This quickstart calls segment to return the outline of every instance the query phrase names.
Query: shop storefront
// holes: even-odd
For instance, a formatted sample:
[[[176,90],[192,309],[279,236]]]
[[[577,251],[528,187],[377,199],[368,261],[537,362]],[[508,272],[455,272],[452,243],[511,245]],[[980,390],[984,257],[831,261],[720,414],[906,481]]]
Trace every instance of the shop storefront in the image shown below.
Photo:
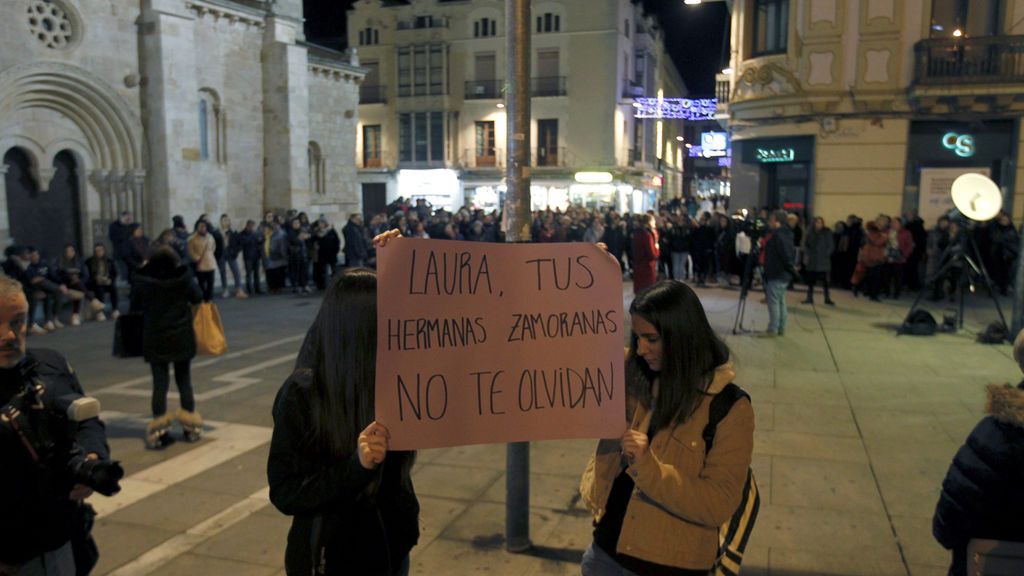
[[[995,120],[965,123],[922,121],[911,122],[908,140],[906,178],[903,203],[904,211],[914,208],[929,227],[940,216],[949,213],[953,208],[950,191],[953,180],[965,173],[980,173],[992,178],[1001,189],[1004,197],[1004,210],[1010,212],[1013,195],[1013,164],[1016,129],[1013,120]]]
[[[732,209],[767,206],[782,209],[803,215],[805,219],[810,212],[813,199],[814,150],[814,137],[801,137],[762,138],[732,141],[733,158],[731,194],[733,198]]]

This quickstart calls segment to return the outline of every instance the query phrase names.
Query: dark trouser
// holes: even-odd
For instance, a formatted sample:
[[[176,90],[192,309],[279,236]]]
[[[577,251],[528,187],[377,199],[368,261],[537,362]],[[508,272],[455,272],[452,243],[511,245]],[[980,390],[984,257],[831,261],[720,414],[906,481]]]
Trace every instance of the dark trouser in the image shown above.
[[[813,300],[813,294],[816,283],[820,281],[826,302],[830,301],[828,273],[823,271],[808,271],[804,273],[804,279],[808,287],[806,299],[808,301]]]
[[[118,310],[118,291],[114,285],[100,285],[90,281],[87,286],[89,291],[100,301],[104,301],[104,294],[109,294],[110,303],[113,311]]]
[[[334,276],[336,266],[335,263],[318,261],[313,265],[314,281],[319,290],[325,290],[328,280]]]
[[[153,378],[154,385],[151,408],[154,417],[163,416],[167,411],[167,398],[169,387],[169,362],[155,362],[150,364]],[[194,398],[190,375],[190,360],[174,362],[174,375],[180,398],[181,409],[191,412],[195,410]]]
[[[266,273],[268,288],[273,291],[278,291],[285,287],[285,276],[287,272],[286,267],[271,268],[266,269]]]
[[[211,302],[213,299],[215,276],[215,271],[197,271],[196,274],[199,286],[202,292],[204,302]]]
[[[245,264],[246,282],[246,290],[251,294],[257,294],[261,292],[260,285],[260,259],[246,259]]]
[[[872,299],[877,299],[881,293],[882,283],[883,265],[876,265],[878,266],[868,267],[863,281],[864,293]]]
[[[890,298],[899,299],[901,295],[905,268],[905,264],[897,263],[886,263],[884,287],[886,292]]]
[[[300,256],[292,256],[289,258],[288,273],[293,289],[298,289],[305,288],[308,283],[307,260]]]
[[[30,304],[29,316],[30,320],[34,320],[35,308],[36,301],[35,296],[35,292],[42,292],[45,296],[42,301],[43,305],[44,321],[48,322],[56,319],[59,309],[63,302],[62,294],[58,285],[45,279],[43,282],[32,285],[28,300]]]

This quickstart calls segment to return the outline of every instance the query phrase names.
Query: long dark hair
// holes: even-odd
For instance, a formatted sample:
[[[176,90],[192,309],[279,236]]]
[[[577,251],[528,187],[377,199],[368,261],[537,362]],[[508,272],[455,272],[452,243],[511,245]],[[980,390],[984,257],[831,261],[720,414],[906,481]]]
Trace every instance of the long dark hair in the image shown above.
[[[655,380],[659,381],[658,396],[651,422],[652,433],[665,428],[671,428],[686,421],[700,404],[704,391],[713,379],[716,368],[729,360],[730,355],[728,347],[713,331],[698,297],[690,287],[679,281],[663,280],[640,293],[631,304],[629,313],[640,317],[651,323],[657,330],[663,346],[660,372],[652,371],[645,360],[637,354],[638,337],[631,333],[629,356],[626,369],[628,385],[632,394],[648,409],[653,404],[652,389]]]
[[[375,418],[375,369],[377,336],[376,275],[371,269],[354,268],[337,275],[328,287],[319,312],[305,339],[297,360],[296,369],[310,371],[313,389],[308,444],[316,452],[335,458],[346,458],[355,453],[358,436]],[[398,460],[404,482],[408,482],[415,453],[390,452],[387,463]]]

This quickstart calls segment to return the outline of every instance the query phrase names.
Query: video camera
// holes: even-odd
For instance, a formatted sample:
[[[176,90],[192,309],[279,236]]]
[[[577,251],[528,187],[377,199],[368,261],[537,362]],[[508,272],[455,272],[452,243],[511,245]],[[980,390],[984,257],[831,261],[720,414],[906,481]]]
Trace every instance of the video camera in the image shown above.
[[[82,484],[106,496],[111,496],[120,491],[119,481],[124,477],[124,470],[117,461],[88,459],[74,437],[76,423],[100,416],[100,402],[94,398],[74,393],[56,397],[47,394],[45,384],[33,374],[36,363],[32,360],[26,360],[21,367],[22,378],[26,383],[22,391],[14,395],[9,402],[0,409],[0,432],[5,430],[13,434],[25,449],[33,462],[42,468],[66,475],[73,485]]]
[[[733,225],[737,233],[743,232],[751,239],[754,244],[763,236],[768,229],[767,222],[760,218],[756,218],[749,220],[738,215],[733,215]]]

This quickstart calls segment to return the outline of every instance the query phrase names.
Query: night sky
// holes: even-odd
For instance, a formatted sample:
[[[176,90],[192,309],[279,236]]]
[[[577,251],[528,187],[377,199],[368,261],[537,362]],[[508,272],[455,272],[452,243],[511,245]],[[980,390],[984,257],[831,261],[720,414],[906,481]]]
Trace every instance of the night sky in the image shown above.
[[[656,13],[665,31],[667,47],[689,90],[691,97],[714,96],[714,75],[724,67],[727,51],[723,52],[723,36],[727,33],[726,24],[728,13],[724,2],[715,2],[694,6],[684,5],[683,0],[642,0],[647,10]],[[345,38],[346,12],[355,0],[305,0],[306,35],[309,40],[339,49],[347,47]],[[574,0],[582,3],[589,0]]]

